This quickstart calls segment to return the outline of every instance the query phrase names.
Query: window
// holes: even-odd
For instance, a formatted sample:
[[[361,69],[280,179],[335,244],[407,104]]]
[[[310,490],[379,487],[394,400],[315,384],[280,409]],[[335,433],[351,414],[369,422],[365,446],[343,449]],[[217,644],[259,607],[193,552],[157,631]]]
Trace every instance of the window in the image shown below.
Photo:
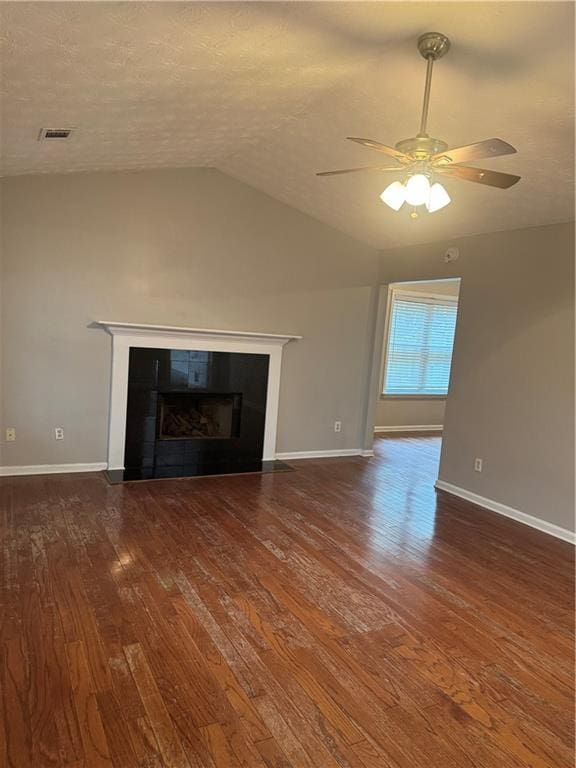
[[[451,363],[457,311],[457,299],[450,297],[436,297],[393,291],[392,294],[385,364],[383,394],[388,395],[443,396],[447,395]]]

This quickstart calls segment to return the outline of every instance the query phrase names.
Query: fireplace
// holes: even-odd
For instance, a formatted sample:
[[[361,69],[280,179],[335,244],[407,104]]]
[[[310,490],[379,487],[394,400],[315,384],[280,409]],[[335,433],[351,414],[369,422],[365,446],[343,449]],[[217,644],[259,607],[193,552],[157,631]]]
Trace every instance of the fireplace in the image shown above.
[[[129,353],[124,480],[262,471],[269,367],[269,355],[211,351],[131,347]]]
[[[89,326],[103,328],[112,338],[107,477],[113,483],[131,480],[211,474],[276,471],[280,463],[275,459],[282,351],[285,344],[303,338],[292,335],[251,331],[208,329],[99,320]],[[181,395],[191,403],[191,395],[197,398],[193,409],[199,412],[202,423],[201,435],[190,434],[186,416],[180,428],[167,425],[159,430],[161,408],[183,404],[178,399]],[[218,421],[217,428],[205,426],[212,421]]]
[[[159,414],[157,436],[159,440],[214,439],[230,439],[239,435],[241,406],[242,397],[240,393],[224,394],[178,392],[160,392],[159,397]]]

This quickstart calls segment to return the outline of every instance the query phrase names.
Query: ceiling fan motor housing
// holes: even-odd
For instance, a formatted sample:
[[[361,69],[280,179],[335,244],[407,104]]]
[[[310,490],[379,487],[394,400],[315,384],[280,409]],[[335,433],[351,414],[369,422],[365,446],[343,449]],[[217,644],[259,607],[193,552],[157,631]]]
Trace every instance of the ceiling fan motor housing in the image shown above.
[[[424,160],[434,155],[444,152],[449,148],[446,142],[427,136],[416,136],[399,141],[395,145],[396,149],[412,157],[416,160]]]

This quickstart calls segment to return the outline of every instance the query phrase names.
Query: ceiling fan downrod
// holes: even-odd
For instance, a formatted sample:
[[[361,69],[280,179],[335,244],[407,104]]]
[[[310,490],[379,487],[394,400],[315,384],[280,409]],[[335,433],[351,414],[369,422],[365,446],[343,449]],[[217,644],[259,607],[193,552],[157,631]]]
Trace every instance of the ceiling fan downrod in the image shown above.
[[[429,32],[420,36],[418,40],[418,49],[423,58],[427,61],[426,77],[419,133],[414,136],[400,141],[395,144],[396,149],[410,156],[416,160],[424,161],[433,156],[446,150],[448,146],[445,142],[429,136],[427,132],[427,126],[431,89],[431,85],[434,62],[446,54],[450,48],[451,43],[448,37],[439,32]]]
[[[425,139],[428,135],[426,131],[429,108],[429,105],[434,58],[430,54],[427,58],[427,63],[425,87],[423,101],[422,111],[421,115],[420,128],[417,136]]]
[[[420,127],[417,138],[428,138],[427,131],[426,133],[431,87],[432,75],[434,62],[446,54],[450,48],[450,39],[441,33],[431,32],[422,35],[418,40],[418,49],[420,53],[427,61],[425,85]]]

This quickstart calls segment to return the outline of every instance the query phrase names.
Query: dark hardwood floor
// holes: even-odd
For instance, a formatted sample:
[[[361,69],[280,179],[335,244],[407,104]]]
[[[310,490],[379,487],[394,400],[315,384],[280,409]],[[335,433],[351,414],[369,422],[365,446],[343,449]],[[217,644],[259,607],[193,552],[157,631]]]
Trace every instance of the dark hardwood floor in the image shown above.
[[[379,438],[374,459],[332,459],[295,463],[296,472],[110,486],[100,474],[1,479],[2,574],[0,765],[10,768],[70,767],[181,768],[256,766],[260,768],[568,768],[573,765],[573,559],[570,545],[435,491],[439,438]]]

